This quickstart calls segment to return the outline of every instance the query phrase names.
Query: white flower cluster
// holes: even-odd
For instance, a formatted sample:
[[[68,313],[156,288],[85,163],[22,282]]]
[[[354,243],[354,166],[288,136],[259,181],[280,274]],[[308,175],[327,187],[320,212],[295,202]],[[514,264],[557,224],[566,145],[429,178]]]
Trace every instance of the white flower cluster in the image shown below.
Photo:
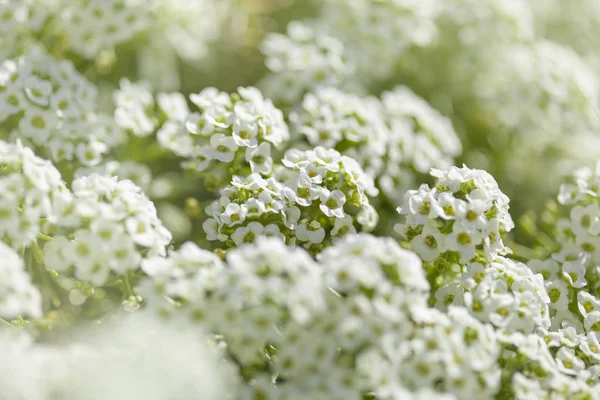
[[[395,0],[389,1],[367,0],[331,0],[324,3],[320,18],[332,32],[333,36],[338,37],[347,44],[350,59],[356,63],[357,70],[366,75],[360,79],[384,79],[393,74],[397,60],[413,47],[427,46],[435,42],[438,36],[438,28],[435,23],[442,6],[438,0]]]
[[[3,389],[2,398],[7,399],[42,400],[57,398],[65,400],[99,400],[108,397],[115,400],[137,399],[154,400],[185,400],[191,397],[212,400],[230,399],[237,386],[232,366],[222,361],[221,351],[207,343],[206,338],[195,326],[169,326],[148,313],[140,312],[133,315],[116,315],[112,321],[92,326],[83,326],[68,334],[67,341],[60,343],[37,343],[23,331],[14,329],[0,331],[0,350],[4,356],[0,361],[0,383]]]
[[[600,122],[597,112],[599,106],[600,84],[594,71],[571,49],[554,42],[543,40],[538,40],[531,43],[515,44],[501,50],[501,61],[492,63],[474,79],[473,93],[477,96],[477,102],[482,112],[492,115],[501,128],[520,135],[523,142],[536,144],[526,147],[543,149],[543,144],[561,135],[575,135],[599,128]]]
[[[272,151],[284,145],[289,139],[289,133],[281,111],[274,107],[271,100],[265,99],[259,90],[252,87],[238,89],[236,93],[230,94],[219,91],[215,88],[206,88],[201,93],[190,95],[190,99],[200,110],[189,113],[184,119],[168,121],[162,126],[157,135],[160,144],[186,160],[183,164],[184,168],[199,172],[206,172],[206,177],[217,181],[210,185],[218,189],[231,180],[232,175],[244,175],[255,173],[267,176],[271,174],[273,165]]]
[[[150,26],[150,15],[148,7],[143,7],[142,1],[134,0],[89,0],[78,2],[59,0],[60,4],[56,8],[58,14],[53,22],[56,29],[65,37],[71,50],[87,58],[94,58],[101,50],[112,49],[118,45],[131,39]]]
[[[405,195],[403,204],[398,208],[399,214],[406,215],[405,221],[397,226],[397,231],[411,244],[412,248],[424,261],[445,264],[466,263],[476,258],[490,261],[497,255],[506,254],[508,250],[503,243],[502,236],[513,228],[514,224],[509,213],[509,198],[502,193],[493,177],[483,170],[470,169],[464,166],[462,168],[452,167],[446,171],[434,170],[430,173],[438,180],[432,189],[425,183],[417,190],[409,190]]]
[[[261,51],[266,55],[266,66],[271,72],[262,82],[268,94],[278,100],[289,103],[294,102],[306,92],[321,86],[345,87],[360,90],[365,85],[388,78],[393,75],[398,58],[415,46],[426,46],[435,42],[438,29],[434,23],[440,7],[436,0],[414,1],[395,0],[391,1],[367,0],[330,0],[322,2],[317,18],[304,22],[294,21],[288,25],[287,35],[272,33],[268,35],[261,46]]]
[[[375,178],[382,170],[387,147],[387,142],[390,132],[386,124],[381,102],[375,97],[361,97],[350,93],[346,93],[332,87],[320,87],[315,92],[305,95],[300,108],[290,114],[291,125],[294,131],[305,136],[310,145],[336,149],[357,160],[371,177]]]
[[[508,211],[508,199],[499,189],[493,177],[484,171],[453,167],[444,172],[435,170],[431,173],[439,180],[432,190],[425,184],[418,190],[408,191],[399,212],[406,216],[406,221],[398,226],[398,230],[410,243],[412,248],[426,263],[433,289],[431,295],[437,308],[445,310],[450,306],[463,306],[480,321],[492,324],[498,332],[509,335],[515,332],[530,334],[538,327],[546,329],[550,327],[549,298],[541,275],[535,275],[525,264],[516,262],[502,255],[511,252],[503,243],[502,236],[514,226]],[[511,341],[511,337],[502,340]]]
[[[83,165],[95,165],[100,162],[103,154],[121,142],[123,136],[110,117],[95,113],[97,89],[78,72],[69,60],[57,61],[42,50],[36,48],[16,59],[4,61],[0,66],[0,127],[13,139],[21,139],[42,150],[47,156],[55,161],[75,159]]]
[[[456,305],[466,307],[472,315],[481,321],[491,323],[496,330],[507,335],[516,332],[528,334],[533,332],[538,328],[548,329],[550,326],[549,297],[546,291],[542,274],[534,274],[526,265],[498,255],[494,260],[487,264],[475,261],[464,265],[458,275],[448,283],[444,284],[433,293],[437,308],[444,310],[451,305]],[[509,342],[513,338],[507,337],[502,339]]]
[[[163,227],[162,222],[158,219],[154,205],[133,182],[94,174],[75,179],[72,184],[72,195],[66,196],[57,205],[57,221],[52,228],[53,237],[43,248],[45,267],[68,277],[72,275],[78,280],[90,284],[94,287],[104,286],[112,275],[123,276],[136,270],[144,257],[166,253],[166,246],[171,242],[171,234]]]
[[[344,51],[344,45],[341,41],[322,32],[312,24],[305,23],[298,21],[293,21],[288,26],[286,35],[278,33],[272,33],[267,36],[261,46],[261,51],[266,56],[265,64],[270,72],[261,83],[261,88],[271,98],[287,104],[293,104],[300,99],[308,91],[312,91],[321,86],[339,87],[347,85],[350,77],[354,70],[348,61]]]
[[[93,59],[103,52],[113,52],[120,46],[135,46],[139,63],[139,73],[144,77],[165,88],[174,88],[180,85],[177,59],[196,62],[203,58],[208,50],[208,46],[218,38],[221,32],[220,24],[228,11],[228,2],[219,2],[212,0],[180,0],[176,1],[162,0],[143,1],[139,0],[89,0],[78,2],[67,0],[58,0],[52,7],[48,23],[54,34],[64,42],[71,51],[87,59]]]
[[[39,32],[43,26],[48,14],[47,8],[42,5],[40,0],[4,0],[0,2],[0,31],[4,38],[0,43],[0,60],[5,60],[11,58],[18,52],[21,46],[28,46],[30,32]]]
[[[56,222],[53,209],[57,200],[67,192],[59,172],[50,162],[38,158],[29,148],[23,147],[20,143],[12,144],[0,141],[0,192],[0,237],[2,241],[15,249],[19,249],[32,243],[40,232],[43,218]]]
[[[295,149],[288,150],[282,161],[283,165],[276,168],[273,176],[266,179],[255,173],[245,177],[234,176],[231,184],[221,190],[221,198],[205,208],[209,218],[202,224],[208,241],[219,240],[229,247],[252,241],[259,235],[283,236],[289,244],[302,244],[315,250],[323,247],[333,239],[356,231],[355,222],[367,230],[374,228],[378,217],[376,211],[369,203],[368,196],[378,195],[372,180],[363,171],[356,161],[334,150],[317,147],[313,150],[302,151]]]
[[[363,234],[346,237],[320,254],[316,262],[303,250],[286,247],[280,239],[263,238],[250,245],[245,245],[229,252],[225,263],[210,253],[188,243],[178,252],[145,262],[144,268],[152,278],[142,286],[152,306],[174,318],[187,318],[201,323],[224,340],[230,355],[238,364],[247,381],[237,398],[296,399],[307,397],[329,399],[362,399],[363,394],[373,392],[380,398],[408,398],[443,392],[452,393],[458,398],[466,398],[474,389],[490,397],[498,387],[499,373],[493,369],[500,349],[490,328],[469,317],[465,309],[453,308],[448,315],[427,307],[428,284],[417,256],[399,247],[393,240]],[[171,298],[171,302],[161,301],[157,294]],[[277,377],[272,382],[269,371],[274,371]]]
[[[26,272],[24,264],[15,251],[2,242],[0,242],[0,256],[2,260],[0,263],[0,318],[9,319],[15,318],[21,316],[26,316],[38,318],[42,316],[42,297],[37,287],[32,284],[29,274]]]
[[[377,182],[380,189],[390,199],[400,197],[413,182],[414,173],[428,173],[431,168],[448,168],[452,163],[452,159],[461,153],[461,145],[450,121],[404,86],[400,86],[382,94],[382,100],[372,97],[361,97],[329,87],[322,87],[304,97],[301,108],[289,115],[293,130],[305,136],[311,145],[334,148],[358,161],[366,172]]]
[[[566,207],[567,216],[556,221],[556,238],[560,248],[550,258],[543,260],[532,260],[527,264],[533,271],[543,275],[550,302],[552,317],[552,328],[539,332],[562,363],[561,367],[567,374],[580,376],[584,379],[590,379],[596,382],[600,373],[600,295],[598,291],[600,276],[598,269],[600,238],[600,203],[597,199],[600,195],[600,163],[595,169],[585,168],[577,170],[569,180],[561,186],[558,198],[559,203]]]
[[[109,177],[117,177],[121,180],[130,180],[138,186],[145,192],[150,188],[153,176],[150,167],[142,163],[131,161],[107,161],[97,166],[80,168],[75,171],[75,178],[81,178],[95,173],[101,175]]]
[[[136,136],[143,137],[151,135],[155,130],[159,122],[155,116],[156,112],[156,103],[152,92],[152,88],[149,82],[143,81],[133,83],[126,78],[122,78],[119,83],[119,89],[114,92],[113,97],[115,105],[114,119],[121,128],[130,134]],[[187,114],[187,105],[184,98],[179,100],[179,103],[183,109],[184,115]]]

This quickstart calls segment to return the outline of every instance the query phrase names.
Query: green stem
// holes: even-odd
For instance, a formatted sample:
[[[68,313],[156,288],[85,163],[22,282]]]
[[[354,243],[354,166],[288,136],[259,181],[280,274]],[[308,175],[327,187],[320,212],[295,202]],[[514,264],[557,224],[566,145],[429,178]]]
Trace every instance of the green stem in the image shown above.
[[[2,318],[0,318],[0,323],[4,324],[11,328],[15,328],[11,323]]]
[[[127,299],[133,296],[135,296],[134,295],[131,284],[129,280],[129,275],[127,274],[123,276],[124,293]]]
[[[50,292],[51,296],[51,300],[52,304],[56,307],[60,306],[61,302],[61,298],[60,294],[57,290],[57,285],[55,280],[51,279],[48,272],[42,262],[35,262],[35,255],[37,254],[42,261],[43,259],[43,253],[37,242],[33,242],[33,246],[32,253],[34,257],[34,263],[33,267],[37,272],[37,274],[41,279]]]
[[[43,241],[47,242],[52,240],[52,237],[46,235],[41,233],[40,232],[37,236],[37,238]]]

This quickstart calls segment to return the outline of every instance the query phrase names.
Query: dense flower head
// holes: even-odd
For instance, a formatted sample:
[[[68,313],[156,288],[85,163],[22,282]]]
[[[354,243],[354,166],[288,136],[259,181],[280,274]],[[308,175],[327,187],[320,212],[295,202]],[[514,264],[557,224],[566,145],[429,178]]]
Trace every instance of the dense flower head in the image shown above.
[[[75,52],[87,58],[94,58],[101,50],[112,49],[119,44],[127,41],[146,28],[150,22],[150,16],[147,7],[142,7],[142,2],[135,0],[89,0],[78,2],[68,2],[61,0],[64,4],[61,8],[55,25],[68,39],[69,47]]]
[[[397,209],[399,213],[406,216],[405,221],[397,226],[397,230],[411,245],[413,249],[425,262],[466,263],[475,259],[490,260],[498,254],[505,254],[508,250],[503,243],[502,236],[513,228],[514,224],[509,213],[509,198],[502,193],[493,177],[483,170],[470,169],[464,166],[462,168],[452,167],[445,171],[433,169],[431,173],[437,182],[431,189],[426,183],[417,190],[409,190],[405,195],[403,204]]]
[[[148,165],[133,161],[116,161],[107,161],[97,166],[80,168],[75,171],[75,178],[79,178],[91,175],[95,173],[101,175],[109,177],[117,177],[121,180],[130,180],[138,186],[145,192],[149,188],[153,178],[151,169]]]
[[[166,253],[166,248],[171,240],[171,235],[158,219],[154,205],[133,182],[94,174],[75,179],[72,184],[72,193],[63,197],[57,204],[57,221],[50,229],[53,238],[44,245],[44,259],[46,268],[53,270],[68,277],[74,276],[77,280],[98,288],[102,286],[113,276],[124,276],[138,269],[143,258]]]
[[[578,292],[586,293],[592,297],[600,295],[597,288],[600,280],[596,266],[600,260],[599,250],[600,246],[600,208],[598,183],[600,182],[600,164],[597,164],[595,169],[587,168],[580,168],[573,173],[560,188],[558,201],[563,207],[555,224],[555,238],[559,244],[557,251],[551,255],[551,259],[542,262],[533,260],[531,266],[543,273],[548,285],[553,285],[549,290],[554,308],[558,310],[566,310],[565,295],[570,298],[577,297]]]
[[[0,31],[4,37],[0,45],[0,59],[5,60],[11,58],[23,47],[28,46],[31,39],[30,34],[33,32],[39,32],[43,26],[48,16],[48,9],[42,5],[40,0],[4,0],[0,2]]]
[[[177,60],[182,59],[195,62],[203,58],[208,52],[208,45],[216,40],[221,32],[219,24],[227,13],[228,2],[183,0],[174,1],[162,0],[143,1],[139,0],[88,0],[75,2],[68,0],[58,0],[52,8],[50,23],[54,35],[59,37],[71,51],[86,59],[93,59],[104,52],[113,53],[124,45],[137,45],[140,75],[162,86],[173,88],[180,85]]]
[[[374,392],[378,398],[387,399],[403,398],[405,392],[418,391],[427,388],[435,392],[447,393],[457,399],[469,399],[475,394],[480,398],[492,398],[497,393],[500,382],[500,372],[495,366],[500,354],[501,349],[491,326],[482,324],[470,315],[466,309],[451,307],[446,315],[434,309],[424,309],[414,316],[417,325],[406,336],[395,334],[391,331],[382,337],[380,345],[359,357],[357,368],[375,388]]]
[[[350,93],[346,93],[332,87],[322,87],[304,97],[301,108],[290,114],[290,120],[294,131],[306,137],[310,145],[336,149],[356,159],[363,167],[368,174],[374,178],[380,173],[383,167],[387,139],[389,131],[385,123],[382,106],[379,100],[373,97],[361,97]]]
[[[135,136],[143,137],[152,134],[155,130],[158,123],[156,113],[157,105],[152,92],[152,87],[150,83],[146,81],[132,82],[126,78],[122,78],[119,83],[119,89],[114,92],[113,97],[115,105],[114,119],[119,126],[125,131]],[[183,111],[187,115],[187,105],[184,98],[182,102],[185,107]]]
[[[599,359],[595,352],[595,344],[600,336],[600,293],[598,292],[599,278],[597,266],[598,262],[598,224],[600,217],[598,198],[599,167],[594,168],[582,168],[574,172],[561,187],[558,200],[563,207],[555,223],[554,230],[555,234],[554,238],[559,245],[551,256],[543,260],[532,259],[528,264],[532,270],[543,275],[550,302],[552,317],[552,329],[540,332],[552,347],[566,347],[583,361],[576,367],[582,370],[598,364]]]
[[[453,163],[453,158],[461,154],[462,146],[450,120],[428,104],[425,100],[417,96],[407,86],[398,86],[389,91],[384,92],[381,97],[386,120],[391,130],[390,140],[388,155],[391,165],[403,163],[407,164],[420,173],[428,173],[431,168],[445,169],[450,167]]]
[[[122,138],[119,130],[111,119],[106,115],[96,113],[96,103],[97,89],[78,72],[70,61],[64,60],[60,61],[56,60],[39,48],[33,48],[25,55],[18,58],[4,61],[0,66],[0,125],[12,140],[20,139],[42,150],[47,156],[55,161],[66,160],[75,160],[84,165],[94,165],[100,162],[103,154],[120,142]]]
[[[125,400],[129,398],[153,400],[183,400],[191,397],[209,400],[229,399],[237,386],[234,366],[230,363],[223,363],[220,349],[210,345],[205,335],[192,324],[173,326],[163,324],[154,315],[141,311],[135,314],[118,313],[108,322],[93,325],[85,324],[68,333],[68,339],[60,342],[39,343],[23,329],[3,329],[0,333],[0,351],[5,355],[0,362],[0,382],[3,388],[3,396],[12,399],[40,400],[56,397],[66,400],[88,399],[99,400],[107,396],[115,400]],[[106,387],[107,380],[116,384]],[[163,352],[168,347],[169,353]]]
[[[430,106],[406,87],[399,86],[390,91],[382,93],[382,101],[374,97],[362,97],[330,87],[322,87],[304,97],[301,107],[289,115],[293,131],[304,136],[311,145],[334,148],[358,161],[366,172],[376,181],[383,194],[392,199],[403,195],[406,189],[414,183],[416,173],[427,173],[432,168],[448,168],[452,163],[452,158],[460,154],[461,145],[450,121]]]
[[[216,182],[209,182],[209,186],[219,188],[230,180],[232,174],[242,175],[253,173],[268,176],[272,173],[273,163],[272,154],[289,140],[289,133],[281,111],[274,107],[271,100],[265,99],[257,88],[238,88],[237,92],[230,94],[219,91],[215,88],[207,88],[200,92],[189,97],[199,110],[190,112],[181,120],[172,120],[165,123],[158,132],[157,137],[160,144],[185,160],[182,164],[184,168],[201,173],[205,172],[207,180],[211,179]]]
[[[320,18],[330,31],[333,36],[339,38],[348,45],[349,58],[356,64],[357,71],[361,73],[360,79],[368,82],[371,79],[384,79],[393,74],[396,61],[413,47],[426,46],[435,42],[438,35],[438,30],[435,21],[441,7],[435,0],[417,1],[394,0],[390,1],[368,0],[330,0],[325,2]]]
[[[597,114],[599,104],[600,86],[595,73],[572,49],[551,41],[538,40],[531,43],[515,44],[502,49],[501,62],[495,62],[474,80],[474,92],[484,112],[493,115],[498,125],[512,133],[521,135],[523,141],[539,147],[562,134],[572,135],[599,128],[600,124]],[[536,104],[532,109],[525,104]]]
[[[234,176],[231,184],[221,191],[221,198],[207,207],[206,214],[210,217],[202,225],[209,241],[219,240],[229,247],[252,241],[257,237],[263,235],[283,237],[290,244],[302,244],[314,250],[324,247],[336,238],[356,231],[356,225],[366,230],[374,228],[377,222],[377,213],[369,202],[368,196],[378,194],[373,182],[364,172],[356,161],[334,150],[317,147],[313,150],[302,151],[295,149],[289,150],[282,161],[283,165],[277,166],[272,177],[265,179],[256,173],[243,177]]]
[[[288,26],[286,35],[279,33],[270,33],[261,45],[261,51],[266,56],[265,64],[270,72],[261,82],[261,86],[266,94],[277,101],[288,103],[293,103],[301,99],[303,94],[321,87],[338,87],[348,85],[350,76],[354,69],[347,59],[343,43],[334,37],[328,35],[316,24],[293,21]]]
[[[56,215],[54,209],[56,201],[67,192],[58,170],[49,162],[38,157],[28,148],[19,143],[10,144],[0,140],[0,184],[3,188],[0,192],[0,239],[17,250],[22,246],[31,244],[40,232],[43,218],[56,222]]]
[[[508,335],[502,340],[511,341],[510,334],[516,332],[530,334],[538,328],[548,329],[550,325],[549,299],[542,274],[535,274],[524,264],[499,255],[489,263],[473,262],[464,265],[458,273],[450,273],[443,277],[442,283],[434,294],[436,308],[443,310],[452,305],[463,306],[475,317],[483,322],[491,323],[498,331]]]
[[[453,308],[448,315],[426,307],[428,284],[418,258],[414,253],[402,249],[393,240],[363,234],[346,237],[324,251],[315,262],[304,250],[286,247],[280,239],[262,237],[253,245],[244,245],[228,253],[225,262],[190,243],[168,257],[148,260],[143,266],[153,279],[143,284],[147,299],[164,314],[193,320],[202,323],[226,342],[229,353],[249,375],[240,395],[242,399],[260,395],[264,398],[298,398],[300,393],[309,393],[316,398],[360,399],[363,393],[373,391],[382,398],[394,398],[401,394],[428,390],[454,393],[459,398],[466,398],[467,391],[477,387],[479,393],[493,393],[500,377],[492,369],[500,351],[492,329],[469,317],[465,309]],[[428,371],[427,357],[436,353],[438,364]],[[268,369],[276,370],[278,377],[273,383],[266,379]],[[152,292],[174,299],[177,303],[161,301]],[[444,377],[442,386],[435,384]],[[225,321],[228,331],[222,331]]]
[[[24,316],[35,317],[40,317],[42,314],[42,297],[37,287],[32,284],[31,279],[25,268],[23,261],[14,250],[0,241],[0,256],[2,261],[0,263],[0,318],[11,319]]]

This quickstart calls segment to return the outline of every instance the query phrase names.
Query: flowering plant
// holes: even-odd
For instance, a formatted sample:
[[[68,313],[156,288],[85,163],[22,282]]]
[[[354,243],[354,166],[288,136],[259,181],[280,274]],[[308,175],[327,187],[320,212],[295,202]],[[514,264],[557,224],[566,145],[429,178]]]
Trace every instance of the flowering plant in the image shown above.
[[[323,400],[600,399],[600,95],[598,37],[600,8],[594,0],[255,0],[0,0],[0,369],[0,400],[71,400],[310,399]]]

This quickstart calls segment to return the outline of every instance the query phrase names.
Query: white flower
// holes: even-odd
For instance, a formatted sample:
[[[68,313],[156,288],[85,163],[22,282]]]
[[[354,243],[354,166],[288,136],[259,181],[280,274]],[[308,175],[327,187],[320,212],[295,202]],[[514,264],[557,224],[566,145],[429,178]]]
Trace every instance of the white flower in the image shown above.
[[[600,311],[600,301],[594,296],[586,292],[582,291],[577,294],[577,298],[578,308],[581,314],[584,318],[590,313]]]
[[[426,223],[421,234],[413,238],[412,242],[412,249],[425,261],[434,261],[439,255],[445,251],[446,245],[446,237],[439,232],[434,226],[429,223]]]
[[[257,222],[251,222],[246,226],[242,226],[237,228],[231,237],[236,244],[239,245],[245,242],[250,243],[254,242],[256,237],[261,236],[265,230],[265,227],[261,224]]]
[[[60,272],[68,270],[72,263],[68,259],[65,253],[65,249],[69,247],[70,243],[66,237],[62,236],[56,236],[43,247],[44,255],[44,263],[46,268]]]
[[[299,240],[306,242],[317,244],[321,243],[324,240],[326,232],[318,221],[311,221],[308,223],[304,223],[299,225],[296,229],[296,235]]]
[[[211,147],[207,155],[211,158],[222,162],[228,163],[234,160],[235,152],[238,148],[238,146],[235,142],[233,138],[225,136],[224,134],[216,134],[211,137],[210,142]]]
[[[475,245],[481,241],[481,235],[476,231],[469,231],[462,223],[457,221],[453,225],[452,230],[452,234],[448,235],[446,239],[446,245],[448,249],[459,252],[461,262],[466,262],[475,256]]]
[[[569,300],[568,296],[569,292],[569,288],[565,282],[561,280],[554,280],[547,284],[546,287],[550,300],[550,307],[551,307],[557,310],[566,310],[568,305]]]
[[[576,236],[583,235],[589,232],[591,227],[597,224],[600,218],[600,208],[597,204],[593,204],[586,207],[579,206],[575,206],[571,211],[570,216],[572,222],[571,229]]]
[[[156,101],[160,109],[164,112],[168,119],[172,120],[181,121],[185,119],[189,113],[189,109],[185,97],[180,93],[175,92],[173,93],[159,93],[157,96]]]
[[[573,287],[577,288],[581,288],[587,285],[587,281],[585,278],[586,270],[585,266],[577,260],[573,261],[567,262],[563,264],[562,273],[564,277]]]
[[[246,217],[247,212],[245,208],[241,207],[239,204],[231,203],[226,207],[224,212],[221,214],[221,218],[224,222],[233,226],[243,223]]]
[[[356,229],[353,224],[353,220],[351,216],[346,216],[342,218],[336,218],[333,229],[331,230],[331,234],[333,237],[344,236],[347,234],[351,234],[356,233]]]
[[[342,218],[346,215],[343,207],[346,201],[346,197],[342,191],[338,190],[331,191],[333,192],[325,191],[320,192],[320,200],[321,204],[319,206],[321,210],[326,216],[330,217],[334,216],[338,218]]]
[[[263,175],[267,175],[271,173],[273,162],[271,155],[271,144],[264,142],[259,145],[253,148],[247,148],[245,154],[246,161],[250,164],[251,169],[253,173],[259,173]]]

